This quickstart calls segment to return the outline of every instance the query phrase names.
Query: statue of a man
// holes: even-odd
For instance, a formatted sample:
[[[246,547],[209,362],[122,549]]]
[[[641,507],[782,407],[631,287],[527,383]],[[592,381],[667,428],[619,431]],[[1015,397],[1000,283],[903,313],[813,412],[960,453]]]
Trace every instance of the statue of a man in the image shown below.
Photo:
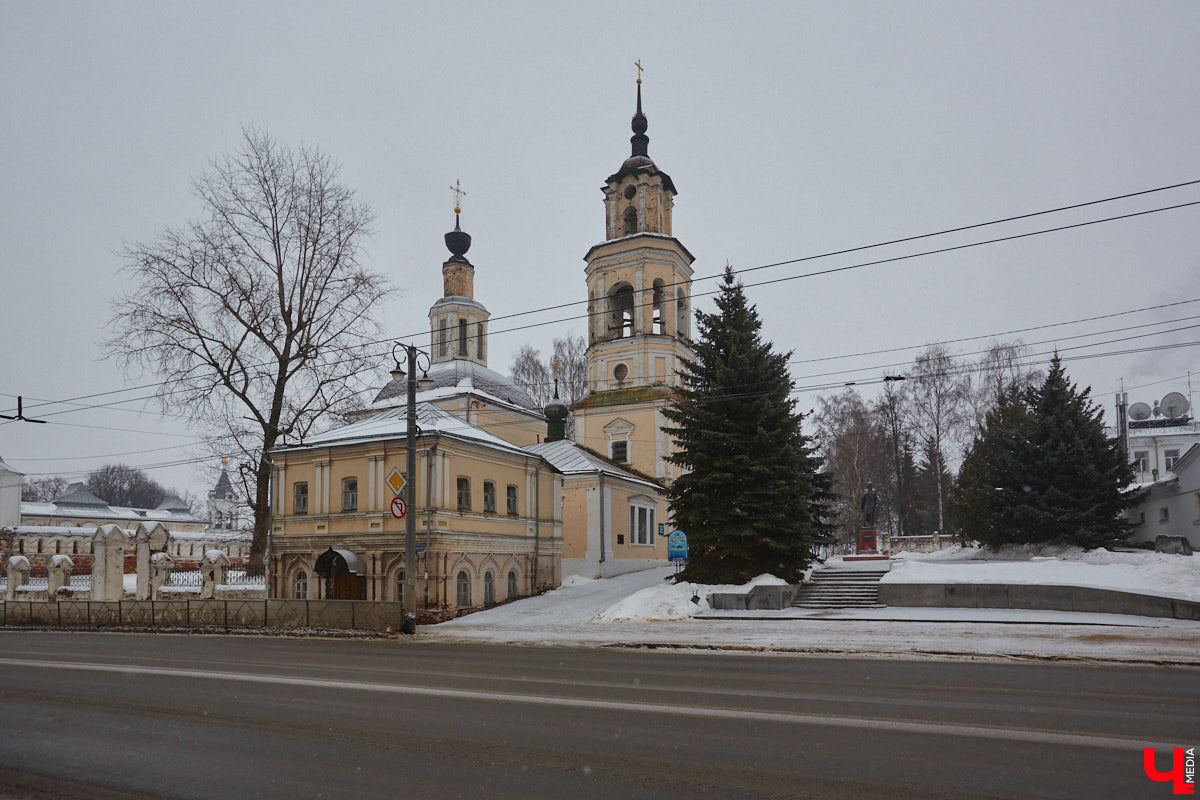
[[[874,491],[872,482],[868,482],[867,487],[860,501],[861,528],[866,529],[873,529],[875,526],[876,514],[878,503],[878,494]]]

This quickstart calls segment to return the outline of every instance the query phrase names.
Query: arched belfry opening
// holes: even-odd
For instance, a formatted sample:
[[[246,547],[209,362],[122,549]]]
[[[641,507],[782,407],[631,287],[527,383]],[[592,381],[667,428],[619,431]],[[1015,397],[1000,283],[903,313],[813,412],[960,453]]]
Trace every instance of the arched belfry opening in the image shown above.
[[[667,301],[667,296],[665,288],[665,283],[660,277],[653,280],[652,289],[652,333],[661,335],[667,332],[665,326],[665,308]]]
[[[676,334],[681,337],[688,337],[688,303],[686,294],[683,288],[678,288],[676,292]]]
[[[634,306],[634,294],[632,286],[626,282],[621,282],[614,286],[608,296],[608,338],[612,339],[627,338],[633,336]]]
[[[622,235],[626,236],[638,233],[638,216],[637,209],[631,206],[625,212],[623,219]]]

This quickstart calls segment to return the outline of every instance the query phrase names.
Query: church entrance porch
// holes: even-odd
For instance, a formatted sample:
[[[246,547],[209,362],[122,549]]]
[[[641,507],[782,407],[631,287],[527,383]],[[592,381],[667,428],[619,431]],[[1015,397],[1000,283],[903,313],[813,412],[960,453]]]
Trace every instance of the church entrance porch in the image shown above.
[[[338,547],[332,547],[319,556],[314,566],[314,572],[323,579],[325,599],[366,600],[366,569],[361,559],[350,550]]]

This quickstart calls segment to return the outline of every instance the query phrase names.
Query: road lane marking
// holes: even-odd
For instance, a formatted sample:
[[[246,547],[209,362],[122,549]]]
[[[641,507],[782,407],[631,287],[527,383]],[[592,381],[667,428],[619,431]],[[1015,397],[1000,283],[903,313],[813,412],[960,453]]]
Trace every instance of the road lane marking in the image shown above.
[[[912,733],[946,736],[956,736],[1060,746],[1078,746],[1140,752],[1144,748],[1170,749],[1179,743],[1101,735],[1053,732],[1041,730],[946,723],[915,722],[863,717],[842,717],[829,715],[681,706],[639,702],[599,700],[476,690],[453,689],[247,673],[78,662],[46,661],[0,658],[0,665],[19,667],[197,679],[441,698],[692,717],[868,730],[876,732]]]

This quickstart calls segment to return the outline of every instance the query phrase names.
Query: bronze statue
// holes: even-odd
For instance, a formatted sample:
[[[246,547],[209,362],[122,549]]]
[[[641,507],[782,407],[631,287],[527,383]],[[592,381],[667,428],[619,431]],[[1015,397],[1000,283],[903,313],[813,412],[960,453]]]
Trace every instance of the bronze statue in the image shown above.
[[[860,499],[861,529],[873,529],[875,526],[876,512],[878,504],[878,494],[874,491],[872,482],[868,482],[866,490]]]

